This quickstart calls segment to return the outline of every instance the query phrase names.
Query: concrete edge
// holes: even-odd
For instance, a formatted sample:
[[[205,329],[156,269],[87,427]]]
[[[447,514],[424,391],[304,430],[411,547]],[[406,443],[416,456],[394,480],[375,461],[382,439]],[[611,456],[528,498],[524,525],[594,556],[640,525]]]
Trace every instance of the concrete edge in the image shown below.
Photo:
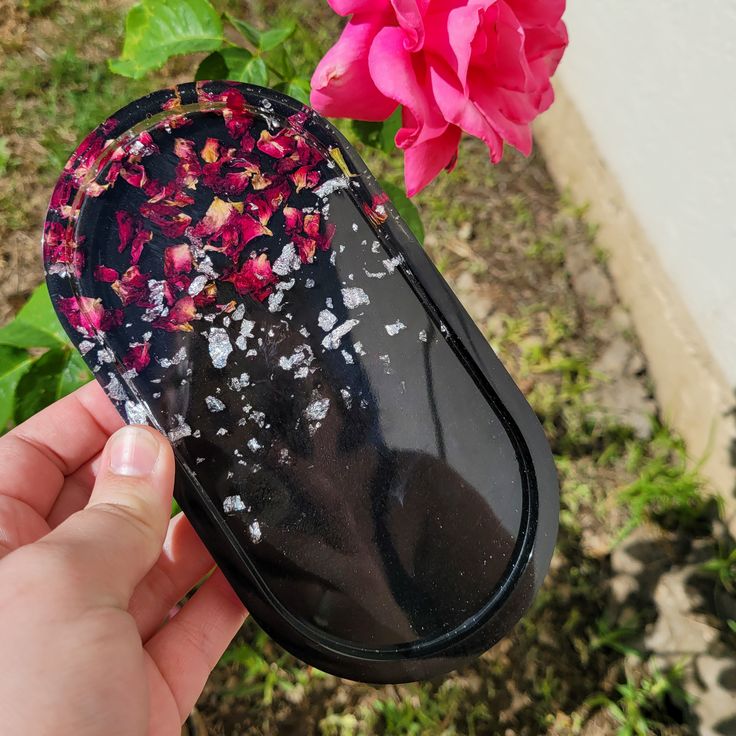
[[[703,461],[701,473],[724,499],[727,519],[732,533],[736,533],[736,471],[734,467],[736,448],[736,416],[734,412],[734,395],[676,288],[664,269],[657,253],[628,205],[622,188],[600,154],[592,135],[570,97],[558,81],[556,85],[556,103],[536,122],[535,135],[553,178],[561,189],[569,191],[575,202],[589,205],[588,218],[598,225],[597,241],[608,255],[608,268],[622,302],[629,309],[645,355],[663,417],[686,441],[690,458],[695,462]]]

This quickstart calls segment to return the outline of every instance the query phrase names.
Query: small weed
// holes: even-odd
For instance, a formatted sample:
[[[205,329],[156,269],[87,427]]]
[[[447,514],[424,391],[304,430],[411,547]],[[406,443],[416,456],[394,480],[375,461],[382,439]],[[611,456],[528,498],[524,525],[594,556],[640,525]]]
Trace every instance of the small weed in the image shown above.
[[[627,674],[626,682],[616,686],[617,695],[614,699],[602,694],[591,697],[585,703],[590,707],[605,707],[619,725],[617,736],[648,736],[653,733],[660,732],[663,725],[661,721],[667,719],[667,711],[670,704],[681,709],[687,706],[688,698],[681,685],[683,675],[684,663],[680,663],[669,670],[663,672],[652,666],[651,673],[637,678]]]
[[[709,573],[716,577],[721,586],[730,594],[736,593],[736,545],[729,551],[721,550],[717,556],[706,562],[703,566],[704,571]]]
[[[619,534],[619,541],[629,534],[633,529],[647,521],[654,521],[668,528],[675,527],[691,529],[697,528],[705,518],[714,498],[703,491],[703,485],[697,468],[692,469],[688,467],[684,444],[664,427],[659,427],[650,443],[631,443],[628,462],[629,470],[639,475],[636,480],[619,491],[616,499],[618,504],[628,509],[629,519]]]
[[[0,175],[4,175],[7,171],[11,158],[11,152],[9,147],[7,138],[0,135]]]
[[[222,665],[235,665],[240,681],[230,694],[237,698],[248,698],[265,708],[273,703],[275,696],[292,697],[297,689],[306,690],[312,679],[320,679],[325,677],[324,673],[310,667],[306,667],[297,660],[277,647],[264,632],[251,624],[246,627],[237,641],[230,647],[221,660]]]

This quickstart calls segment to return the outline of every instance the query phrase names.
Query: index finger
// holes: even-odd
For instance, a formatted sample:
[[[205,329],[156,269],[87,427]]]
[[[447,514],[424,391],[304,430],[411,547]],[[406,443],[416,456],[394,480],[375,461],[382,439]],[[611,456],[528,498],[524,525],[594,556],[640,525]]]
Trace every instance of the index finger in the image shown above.
[[[0,494],[17,499],[29,505],[45,519],[64,484],[65,477],[74,472],[101,451],[110,435],[124,424],[122,419],[98,383],[93,381],[50,406],[17,427],[0,439]]]

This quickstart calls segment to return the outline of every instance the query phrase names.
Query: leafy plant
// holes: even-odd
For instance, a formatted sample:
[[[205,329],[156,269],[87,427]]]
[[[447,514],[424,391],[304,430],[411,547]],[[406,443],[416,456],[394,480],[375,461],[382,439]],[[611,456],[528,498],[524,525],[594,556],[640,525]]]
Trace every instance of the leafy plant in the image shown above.
[[[620,490],[615,501],[628,509],[629,520],[618,535],[622,539],[635,528],[650,519],[661,524],[691,528],[704,518],[709,507],[713,504],[714,498],[706,493],[697,468],[689,468],[682,441],[670,434],[666,428],[659,426],[650,444],[631,443],[628,466],[640,476],[634,482]]]
[[[731,594],[736,593],[736,546],[729,551],[722,550],[717,556],[703,564],[703,568],[706,572],[710,573],[716,577],[718,581],[725,590]]]
[[[91,375],[78,353],[72,346],[62,328],[54,311],[45,285],[40,285],[12,322],[0,329],[0,431],[4,431],[10,421],[22,422],[47,406],[90,380]]]
[[[617,736],[647,736],[656,732],[661,732],[660,721],[666,710],[666,704],[668,700],[683,709],[687,704],[688,698],[681,685],[685,663],[680,663],[665,672],[652,666],[652,672],[637,679],[627,674],[625,682],[616,686],[618,697],[614,698],[601,694],[589,698],[586,702],[589,707],[605,707],[619,725]]]
[[[110,69],[115,73],[138,80],[176,56],[210,52],[199,64],[194,75],[196,80],[224,79],[272,87],[306,104],[309,102],[311,68],[299,68],[295,61],[303,57],[304,38],[294,44],[289,43],[297,30],[293,21],[270,28],[262,29],[229,13],[221,14],[209,0],[142,0],[129,11],[126,19],[123,49],[119,57],[109,61]],[[401,124],[401,113],[398,111],[383,123],[352,121],[352,133],[365,144],[388,156],[395,148],[394,138]],[[397,209],[418,239],[423,243],[424,231],[418,210],[401,188],[389,182],[381,182]],[[239,38],[238,43],[232,42],[231,37]]]

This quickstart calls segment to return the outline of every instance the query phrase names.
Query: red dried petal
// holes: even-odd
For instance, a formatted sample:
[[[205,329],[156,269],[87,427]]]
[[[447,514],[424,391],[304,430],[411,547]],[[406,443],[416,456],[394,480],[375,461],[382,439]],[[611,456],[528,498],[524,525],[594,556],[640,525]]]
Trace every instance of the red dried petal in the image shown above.
[[[266,253],[257,256],[254,254],[244,262],[240,270],[225,277],[226,281],[232,282],[237,292],[242,295],[249,295],[262,302],[272,293],[278,280],[272,269]]]
[[[90,336],[94,336],[99,331],[103,331],[118,326],[122,321],[122,310],[104,310],[101,299],[81,296],[78,297],[60,298],[58,302],[58,308],[68,321],[71,327]]]
[[[288,130],[281,130],[274,136],[265,128],[261,133],[258,141],[256,145],[260,151],[274,158],[282,159],[292,153],[296,147],[296,142],[290,134]]]
[[[133,370],[137,373],[141,373],[146,368],[150,362],[150,342],[138,343],[132,345],[129,351],[123,359],[124,366],[129,370]]]
[[[113,283],[112,287],[124,306],[132,304],[143,307],[151,306],[150,301],[148,285],[149,275],[141,273],[137,265],[133,265],[123,274],[122,278]]]
[[[192,296],[187,295],[180,298],[171,308],[167,316],[158,319],[154,321],[153,326],[159,328],[169,331],[193,331],[190,321],[196,316],[196,308]]]
[[[145,203],[140,208],[141,215],[153,223],[158,226],[164,236],[174,238],[181,237],[189,226],[191,222],[191,216],[180,211],[180,208],[175,205],[171,205],[164,202],[158,203]]]
[[[95,268],[93,275],[95,280],[105,283],[113,283],[120,278],[118,273],[115,269],[100,265]]]

